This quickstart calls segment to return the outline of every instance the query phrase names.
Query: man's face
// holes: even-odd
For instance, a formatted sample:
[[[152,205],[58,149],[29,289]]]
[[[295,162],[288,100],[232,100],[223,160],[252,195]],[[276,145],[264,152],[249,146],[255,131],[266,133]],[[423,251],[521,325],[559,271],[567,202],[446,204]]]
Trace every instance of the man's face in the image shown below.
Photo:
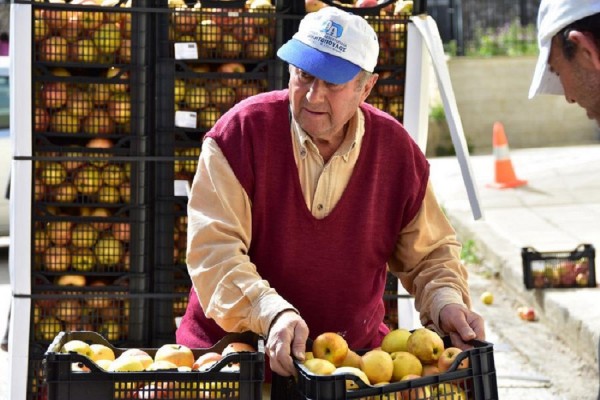
[[[600,69],[598,66],[598,57],[600,57],[600,51],[588,34],[580,32],[571,32],[569,38],[575,42],[577,49],[574,58],[570,60],[566,59],[563,52],[561,43],[559,38],[555,37],[552,42],[551,52],[549,58],[549,64],[552,71],[558,75],[564,90],[566,100],[570,103],[576,103],[586,110],[588,118],[595,120],[600,127]],[[595,56],[596,62],[593,61]]]
[[[372,75],[365,81],[361,72],[349,82],[342,84],[332,84],[317,78],[291,65],[290,70],[289,90],[291,106],[294,118],[304,130],[315,140],[328,140],[343,133],[346,124],[356,112],[358,107],[368,96],[377,79],[377,75]]]

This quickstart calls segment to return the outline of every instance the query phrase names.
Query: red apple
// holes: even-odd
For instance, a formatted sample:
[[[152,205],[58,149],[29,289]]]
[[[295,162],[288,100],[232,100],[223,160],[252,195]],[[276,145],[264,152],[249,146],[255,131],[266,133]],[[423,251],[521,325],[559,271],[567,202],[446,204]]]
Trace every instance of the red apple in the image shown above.
[[[51,36],[40,42],[39,52],[38,56],[40,61],[51,62],[66,62],[68,59],[68,41],[64,38],[60,36]]]
[[[223,357],[220,353],[216,352],[208,352],[199,356],[193,364],[192,367],[193,370],[197,370],[209,363],[212,363],[217,362],[223,358]]]
[[[217,72],[223,74],[242,74],[246,72],[246,68],[244,64],[237,62],[232,62],[228,63],[220,64],[217,69]],[[233,78],[224,78],[220,80],[223,85],[235,88],[242,86],[243,82],[242,78],[231,77]]]
[[[334,364],[337,368],[341,366],[348,352],[348,344],[344,338],[340,334],[333,332],[325,332],[318,335],[313,342],[312,349],[315,358],[319,358],[327,360]]]
[[[460,348],[454,347],[448,347],[443,351],[438,360],[438,364],[439,372],[443,373],[449,370],[452,364],[457,358],[462,351]],[[460,363],[457,367],[457,369],[463,369],[468,367],[469,361],[468,357],[465,357]]]

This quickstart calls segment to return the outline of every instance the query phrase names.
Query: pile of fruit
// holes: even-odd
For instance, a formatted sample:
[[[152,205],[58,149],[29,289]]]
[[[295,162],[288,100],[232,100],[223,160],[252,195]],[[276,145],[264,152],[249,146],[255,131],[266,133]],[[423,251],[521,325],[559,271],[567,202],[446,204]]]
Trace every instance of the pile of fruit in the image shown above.
[[[452,369],[464,369],[469,367],[469,358],[460,356],[462,350],[455,347],[446,347],[442,338],[435,332],[426,328],[418,328],[412,332],[399,328],[387,333],[379,347],[360,354],[350,348],[342,336],[333,332],[326,332],[319,335],[313,342],[311,351],[307,352],[305,361],[299,366],[309,373],[321,376],[339,374],[355,376],[366,385],[377,386],[384,386],[397,382],[418,379],[426,376],[442,374]],[[461,380],[429,385],[416,385],[409,389],[388,393],[375,399],[423,399],[466,400],[467,396]],[[346,379],[346,390],[361,390],[361,385],[354,379]]]
[[[587,257],[583,257],[575,261],[569,260],[549,260],[545,262],[532,262],[532,271],[533,287],[537,288],[560,287],[588,287],[590,276],[590,264]]]
[[[229,361],[237,357],[227,357],[231,354],[245,352],[256,352],[256,347],[244,342],[233,341],[226,345],[221,352],[209,351],[196,355],[193,350],[184,345],[174,344],[165,344],[155,350],[149,351],[138,348],[120,349],[114,350],[105,344],[89,344],[85,341],[77,339],[71,339],[65,343],[60,350],[61,353],[76,353],[86,357],[102,370],[109,373],[169,371],[182,373],[215,371],[234,374],[240,374],[240,363]],[[161,382],[155,382],[153,376],[119,382],[118,378],[114,378],[115,394],[116,398],[158,399],[198,399],[239,397],[239,384],[234,377],[229,381],[213,381],[200,376],[195,380],[184,380],[178,381],[175,374],[172,380]],[[70,370],[75,373],[91,373],[88,363],[80,362],[73,362]]]

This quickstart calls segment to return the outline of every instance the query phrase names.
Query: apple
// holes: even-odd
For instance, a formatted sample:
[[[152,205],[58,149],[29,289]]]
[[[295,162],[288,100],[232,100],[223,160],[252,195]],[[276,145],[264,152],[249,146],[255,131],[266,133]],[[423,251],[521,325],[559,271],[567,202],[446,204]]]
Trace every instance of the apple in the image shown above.
[[[87,63],[93,63],[98,60],[99,54],[94,42],[91,39],[85,38],[76,40],[71,46],[69,53],[72,61],[76,62]]]
[[[416,328],[407,340],[407,351],[415,355],[423,363],[436,363],[444,349],[444,343],[441,337],[435,332],[426,328]]]
[[[119,25],[115,23],[107,22],[95,29],[92,35],[92,39],[96,47],[100,53],[107,54],[111,54],[116,52],[119,48],[121,44],[121,31]]]
[[[306,359],[302,364],[308,371],[316,375],[331,375],[336,369],[335,365],[331,362],[325,359],[318,358]]]
[[[257,83],[247,82],[249,83],[244,83],[239,86],[235,88],[236,93],[236,97],[235,101],[236,103],[241,101],[252,96],[255,96],[263,91]]]
[[[89,356],[94,362],[98,363],[98,361],[103,360],[111,361],[115,360],[115,355],[113,350],[109,347],[103,344],[90,344],[91,355]]]
[[[316,12],[317,11],[323,8],[328,6],[327,4],[320,0],[305,0],[305,9],[306,13]]]
[[[62,324],[60,320],[53,316],[48,316],[41,319],[38,324],[36,328],[36,336],[41,340],[48,341],[52,341],[62,330]]]
[[[73,339],[68,341],[62,346],[61,351],[63,353],[75,352],[76,353],[88,357],[90,357],[92,353],[89,344],[81,340]]]
[[[50,116],[48,112],[45,108],[39,106],[35,106],[34,113],[34,121],[33,128],[34,132],[44,132],[48,130],[50,120]]]
[[[131,113],[131,101],[129,93],[115,93],[108,101],[108,105],[107,110],[110,117],[117,123],[121,124],[125,124],[130,121]]]
[[[203,19],[196,27],[195,38],[201,48],[206,49],[216,49],[219,45],[221,43],[222,31],[221,27],[215,23],[212,19]]]
[[[364,383],[367,385],[371,384],[368,377],[365,372],[359,368],[351,367],[341,366],[336,368],[333,374],[338,375],[338,374],[347,375],[353,375],[357,377]],[[357,383],[357,382],[352,379],[346,379],[346,390],[353,390],[361,388]]]
[[[462,351],[460,348],[454,347],[448,347],[443,351],[438,360],[438,368],[441,373],[448,371],[458,356]],[[469,357],[465,357],[459,364],[456,369],[466,369],[469,365]]]
[[[153,362],[145,368],[145,371],[156,371],[163,370],[175,369],[179,368],[173,363],[169,361],[165,360],[158,360],[160,361],[155,361]]]
[[[221,64],[217,67],[217,72],[221,74],[243,74],[246,72],[246,68],[244,64],[237,62],[229,62]],[[231,77],[233,78],[225,78],[221,79],[221,83],[226,86],[234,88],[242,87],[243,81],[241,78]]]
[[[247,19],[243,19],[241,24],[236,24],[232,30],[232,34],[238,41],[242,43],[246,43],[252,41],[256,37],[257,33],[257,27],[252,24],[251,21],[247,21]]]
[[[393,363],[393,370],[391,380],[392,382],[399,381],[405,376],[408,375],[421,375],[423,368],[422,364],[418,357],[411,353],[407,351],[399,351],[391,354],[391,356]]]
[[[90,222],[90,225],[100,232],[108,229],[112,226],[112,222],[105,220],[111,215],[111,211],[106,208],[102,207],[97,207],[99,208],[95,208],[91,211],[89,216],[95,219],[98,219],[98,221]]]
[[[406,25],[403,23],[392,23],[389,28],[389,35],[388,37],[390,48],[396,50],[405,48],[406,36]]]
[[[67,109],[63,109],[58,111],[51,115],[50,122],[50,130],[57,133],[74,134],[78,133],[80,129],[79,119],[75,116],[70,113]]]
[[[49,29],[47,23],[42,19],[35,19],[34,22],[33,31],[34,41],[37,42],[41,41],[47,37],[49,33]]]
[[[486,291],[481,294],[480,298],[483,304],[487,305],[491,305],[493,303],[494,299],[493,293],[489,292],[490,291]]]
[[[82,287],[86,286],[86,277],[82,275],[67,274],[61,275],[56,278],[55,284],[58,286],[73,286]]]
[[[213,106],[209,106],[198,111],[198,120],[197,122],[198,128],[208,129],[212,128],[221,116],[222,115],[221,111],[217,108]],[[197,165],[197,161],[195,161],[195,165]]]
[[[256,352],[256,348],[254,346],[247,343],[241,342],[231,342],[224,347],[221,353],[222,357],[226,357],[227,355],[232,353],[247,352]]]
[[[129,90],[129,72],[120,68],[115,67],[111,67],[105,73],[106,77],[118,83],[112,83],[108,85],[108,89],[109,89],[111,93],[127,93]]]
[[[234,89],[230,87],[224,86],[220,86],[210,91],[209,95],[210,103],[220,109],[226,110],[230,108],[234,105],[236,98],[236,93]]]
[[[587,287],[589,284],[589,277],[587,272],[581,272],[576,275],[575,282],[577,285],[578,286],[583,287]]]
[[[90,83],[88,86],[88,92],[94,105],[99,106],[104,106],[108,101],[111,95],[110,84],[102,83]]]
[[[54,311],[54,314],[58,319],[67,323],[73,323],[81,319],[82,313],[82,307],[80,302],[76,299],[62,299],[58,301],[58,302]],[[88,354],[82,354],[88,356]]]
[[[349,348],[346,356],[341,366],[349,366],[357,368],[360,368],[362,359],[360,355],[353,350]],[[311,356],[309,357],[314,357],[312,352],[308,352],[305,354],[305,358]]]
[[[402,328],[398,328],[393,330],[392,330],[385,335],[381,343],[381,349],[386,352],[391,354],[398,351],[407,351],[407,341],[411,333],[409,330]]]
[[[189,108],[193,110],[197,110],[201,109],[205,107],[209,104],[210,100],[210,96],[208,90],[204,86],[192,85],[187,85],[185,91],[184,99],[186,104]]]
[[[60,108],[67,104],[68,96],[68,91],[67,84],[63,82],[47,82],[43,84],[40,94],[41,99],[44,106],[51,109]]]
[[[89,31],[97,29],[101,25],[104,20],[104,12],[96,11],[92,11],[86,10],[79,13],[79,19],[83,30]],[[73,0],[69,3],[75,5],[97,6],[98,4],[93,0]]]
[[[361,356],[360,368],[367,376],[371,383],[389,382],[391,380],[394,369],[394,365],[392,357],[388,352],[380,349],[374,349],[367,352]]]
[[[103,266],[113,266],[118,265],[122,258],[124,251],[123,244],[112,236],[108,235],[100,238],[94,247],[94,253],[96,256],[98,263]]]
[[[533,321],[537,320],[537,318],[535,310],[533,307],[529,307],[523,306],[517,309],[518,314],[521,319],[528,321]]]
[[[79,193],[86,195],[91,195],[97,193],[102,185],[101,178],[101,170],[93,165],[87,165],[76,171],[74,175],[73,182]]]
[[[401,391],[402,399],[428,399],[432,398],[439,399],[436,397],[431,397],[432,392],[430,386],[426,385],[427,386],[416,387],[409,389]],[[405,376],[400,380],[405,381],[421,378],[421,376],[414,374],[410,374]]]
[[[125,355],[130,349],[118,356],[114,361],[112,361],[108,368],[108,372],[139,372],[144,370],[144,365],[142,361],[139,356],[137,356],[132,353]],[[151,362],[147,364],[150,365]]]
[[[97,201],[100,203],[117,204],[120,200],[120,196],[119,191],[117,187],[109,186],[101,186],[97,193]]]
[[[437,364],[425,364],[424,366],[423,364],[422,376],[428,376],[437,375],[441,373]]]
[[[177,344],[165,344],[158,348],[154,357],[154,361],[163,361],[161,360],[170,361],[178,367],[182,366],[186,366],[192,368],[195,361],[194,355],[191,349],[185,345]]]
[[[269,14],[273,14],[275,8],[272,4],[270,0],[253,0],[250,4],[248,9],[249,13],[254,14],[252,18],[254,25],[259,26],[265,26],[275,22]]]
[[[121,45],[117,53],[119,57],[120,62],[126,64],[127,64],[131,63],[131,39],[125,38],[124,37],[121,41]]]
[[[46,271],[57,272],[63,272],[68,271],[71,264],[71,252],[68,247],[62,246],[55,246],[47,248],[43,256],[43,261]]]
[[[220,353],[212,351],[203,354],[198,357],[195,361],[192,366],[192,370],[197,370],[206,365],[204,364],[217,362],[223,358],[223,357]]]
[[[349,348],[347,342],[340,334],[333,332],[325,332],[318,335],[313,342],[312,347],[312,351],[316,359],[317,358],[326,359],[339,368],[346,357]]]
[[[60,36],[50,36],[40,41],[39,45],[38,56],[40,61],[49,62],[56,62],[54,63],[64,62],[68,61],[68,57],[69,51],[68,41],[64,38]]]
[[[232,34],[228,33],[224,33],[221,37],[221,41],[219,46],[220,52],[222,57],[227,58],[238,58],[243,48],[242,43]]]
[[[180,34],[187,34],[192,33],[195,31],[198,20],[198,14],[190,9],[186,6],[176,7],[175,10],[171,14],[171,23]]]
[[[68,245],[71,241],[72,235],[72,231],[74,224],[70,221],[62,221],[51,221],[47,223],[46,228],[46,232],[51,242],[52,243],[59,246],[64,246]]]
[[[124,203],[128,203],[130,202],[131,192],[131,186],[129,181],[124,181],[119,187],[119,194],[122,202]]]
[[[271,39],[267,36],[263,34],[258,34],[255,39],[247,43],[245,49],[246,57],[252,59],[265,59],[269,58],[272,50]]]
[[[433,389],[434,398],[441,400],[468,400],[466,393],[461,388],[454,384],[450,383],[440,383]]]
[[[114,222],[111,228],[111,231],[114,237],[122,242],[127,243],[129,242],[130,238],[130,223],[126,222]]]
[[[114,133],[115,127],[114,122],[106,110],[99,108],[95,108],[83,119],[82,126],[82,130],[84,133],[97,135],[98,134],[109,134]]]
[[[42,165],[41,170],[39,174],[40,179],[45,185],[54,186],[58,185],[65,181],[67,177],[67,171],[61,163],[57,162],[47,162]]]
[[[36,230],[34,233],[34,252],[37,253],[44,253],[50,244],[50,241],[45,231],[41,230]]]
[[[93,271],[96,264],[96,258],[93,252],[90,248],[78,248],[76,247],[72,249],[71,264],[73,270],[80,272],[88,272]]]
[[[80,119],[86,116],[91,112],[93,105],[90,97],[88,93],[82,90],[78,89],[74,89],[68,93],[68,96],[66,104],[66,110],[72,115]]]
[[[71,242],[75,247],[84,248],[89,248],[93,246],[98,238],[98,231],[88,223],[79,223],[73,227],[71,235]]]
[[[395,77],[392,71],[382,71],[380,75],[376,85],[376,93],[382,96],[387,97],[394,97],[398,96],[402,94],[404,90],[403,80],[399,79]]]
[[[70,182],[65,181],[54,188],[52,192],[55,201],[61,203],[72,203],[76,201],[78,195],[77,190],[74,185]]]

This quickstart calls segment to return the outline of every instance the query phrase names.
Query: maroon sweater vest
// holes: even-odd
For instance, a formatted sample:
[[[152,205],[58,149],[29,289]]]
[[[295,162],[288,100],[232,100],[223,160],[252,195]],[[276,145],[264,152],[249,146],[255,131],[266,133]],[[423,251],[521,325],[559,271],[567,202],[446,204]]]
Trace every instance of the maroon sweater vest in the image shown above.
[[[284,90],[259,95],[239,104],[226,113],[207,135],[216,140],[252,203],[252,239],[249,255],[259,273],[282,296],[297,308],[309,326],[311,338],[327,330],[344,334],[351,348],[360,349],[378,346],[387,329],[383,323],[384,312],[383,295],[386,278],[386,263],[393,253],[399,233],[413,218],[421,206],[429,175],[429,165],[419,148],[395,119],[367,104],[361,106],[365,116],[365,133],[359,158],[344,193],[331,213],[325,219],[316,219],[307,208],[303,197],[294,158],[290,132],[288,91]],[[226,333],[204,314],[192,289],[187,312],[177,333],[177,342],[194,347],[207,347],[219,340]]]

